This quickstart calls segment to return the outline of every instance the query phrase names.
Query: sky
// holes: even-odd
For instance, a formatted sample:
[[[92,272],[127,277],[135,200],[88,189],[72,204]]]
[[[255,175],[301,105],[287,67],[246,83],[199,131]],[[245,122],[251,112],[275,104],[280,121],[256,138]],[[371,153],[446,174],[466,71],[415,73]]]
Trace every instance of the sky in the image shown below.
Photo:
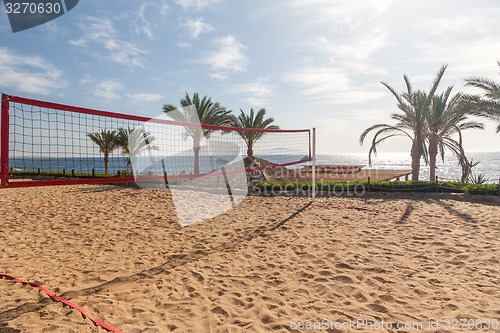
[[[4,7],[0,11],[0,91],[14,95],[110,111],[154,117],[160,115],[164,104],[178,105],[185,92],[206,95],[233,111],[265,108],[279,126],[286,129],[317,128],[318,153],[368,153],[369,145],[360,146],[359,137],[363,130],[376,123],[394,123],[389,116],[397,110],[395,99],[380,82],[387,82],[400,92],[404,89],[403,73],[408,75],[415,89],[429,90],[435,75],[443,64],[449,65],[438,92],[453,84],[455,92],[478,92],[464,86],[464,78],[472,76],[483,76],[499,81],[500,39],[500,3],[496,0],[441,0],[437,1],[381,0],[273,0],[167,0],[145,1],[121,0],[82,0],[72,11],[50,22],[18,33],[12,33]],[[486,121],[486,129],[464,133],[465,151],[500,151],[500,134],[495,134],[495,123]],[[380,146],[380,152],[409,151],[410,141],[400,137]]]

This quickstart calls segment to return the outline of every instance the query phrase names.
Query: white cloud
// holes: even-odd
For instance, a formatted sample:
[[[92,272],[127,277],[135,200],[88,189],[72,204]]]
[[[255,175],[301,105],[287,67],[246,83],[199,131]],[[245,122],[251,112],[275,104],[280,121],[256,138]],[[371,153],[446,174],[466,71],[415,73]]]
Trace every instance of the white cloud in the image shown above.
[[[246,95],[242,100],[252,107],[258,106],[262,107],[269,102],[269,98],[272,92],[273,87],[269,84],[267,79],[263,78],[259,78],[256,82],[252,82],[233,85],[227,88],[225,92],[228,94],[235,94]]]
[[[209,77],[214,78],[212,79],[223,80],[228,80],[229,78],[229,74],[227,73],[219,72],[215,72],[213,73],[209,73]]]
[[[138,102],[153,102],[158,101],[164,98],[164,96],[160,94],[152,93],[139,93],[135,94],[125,94],[126,97]]]
[[[389,24],[379,18],[388,11],[394,0],[383,0],[379,2],[364,0],[349,2],[338,0],[294,0],[288,10],[298,25],[306,24],[299,28],[300,33],[289,43],[288,47],[300,55],[302,59],[289,64],[283,78],[287,83],[291,83],[299,87],[300,94],[307,97],[309,101],[319,104],[338,104],[361,103],[374,100],[381,97],[380,89],[372,87],[374,83],[379,81],[380,76],[389,74],[384,62],[380,62],[380,55],[391,45]],[[308,27],[313,29],[308,33],[304,33]]]
[[[214,27],[208,23],[203,20],[203,18],[197,18],[195,19],[190,19],[186,21],[183,25],[188,31],[191,37],[196,39],[197,38],[203,33],[207,33],[214,30]]]
[[[105,80],[100,82],[99,82],[93,86],[92,92],[94,96],[110,101],[115,100],[121,97],[119,91],[123,90],[126,87],[118,81],[114,80]]]
[[[298,42],[296,48],[299,52],[304,54],[306,60],[294,64],[284,76],[285,81],[296,84],[300,87],[302,95],[310,98],[314,103],[325,104],[338,104],[361,103],[374,100],[379,98],[383,95],[375,89],[366,86],[361,80],[370,80],[370,76],[378,76],[387,74],[387,70],[376,62],[375,54],[388,45],[388,33],[383,27],[375,27],[371,29],[361,29],[357,32],[326,37],[312,37],[308,40]]]
[[[431,35],[448,38],[451,36],[482,36],[495,34],[497,30],[496,27],[500,13],[500,9],[496,7],[486,8],[481,9],[477,8],[460,12],[450,13],[446,15],[437,17],[430,17],[424,20],[424,22],[419,24],[415,24],[414,28],[420,28],[425,27]]]
[[[0,70],[1,76],[0,83],[0,87],[8,89],[15,89],[24,93],[29,93],[47,95],[61,89],[66,87],[63,71],[40,56],[26,55],[14,52],[4,47],[0,47]]]
[[[87,74],[79,80],[80,84],[91,87],[89,88],[93,96],[105,100],[106,103],[117,99],[122,98],[121,91],[125,90],[125,85],[118,80],[112,79],[101,80],[91,75]]]
[[[144,36],[150,41],[154,41],[158,32],[161,31],[161,27],[169,13],[169,5],[164,0],[161,4],[156,1],[142,1],[136,12],[132,11],[121,16],[115,16],[115,20],[119,20],[120,22],[128,23],[135,31],[137,35]]]
[[[498,32],[497,23],[500,9],[495,7],[478,9],[466,10],[440,17],[429,18],[417,28],[428,30],[432,38],[421,39],[414,44],[414,54],[410,61],[415,62],[424,62],[450,65],[445,76],[461,80],[466,76],[473,75],[488,75],[497,69],[496,62],[500,53],[500,45],[498,41]]]
[[[168,16],[169,10],[170,9],[168,5],[169,4],[163,3],[160,8],[160,15],[162,19],[166,18]]]
[[[366,23],[367,20],[372,20],[377,18],[388,10],[395,0],[380,0],[376,1],[370,0],[344,1],[346,0],[296,0],[291,2],[292,8],[291,15],[306,15],[314,19],[301,21],[308,25],[326,24],[324,28],[340,31],[353,30]]]
[[[380,26],[365,32],[360,32],[355,35],[350,35],[346,38],[340,38],[316,37],[298,44],[302,47],[302,51],[314,54],[316,57],[321,58],[324,63],[329,63],[343,67],[346,71],[363,74],[385,74],[387,71],[380,66],[375,64],[373,58],[375,53],[388,45],[388,32]]]
[[[301,95],[309,97],[312,102],[320,104],[351,104],[369,102],[385,96],[385,94],[370,86],[362,86],[356,83],[341,69],[331,67],[317,66],[300,66],[299,69],[285,73],[284,80],[301,86]]]
[[[193,45],[191,43],[182,41],[178,43],[177,46],[181,48],[189,48]]]
[[[88,41],[84,39],[78,39],[76,40],[69,40],[69,43],[72,45],[80,47],[86,47],[88,43]]]
[[[214,49],[208,52],[206,56],[201,61],[201,62],[209,65],[214,72],[210,75],[215,78],[224,78],[228,77],[230,73],[236,73],[245,71],[248,64],[248,59],[244,52],[247,48],[246,46],[241,43],[232,35],[228,35],[227,37],[221,38],[214,41]]]
[[[416,55],[412,61],[420,62],[424,61],[439,64],[449,64],[449,69],[446,76],[449,78],[452,73],[454,78],[461,80],[466,76],[475,75],[486,75],[497,69],[496,63],[498,55],[500,54],[500,45],[498,42],[498,38],[493,36],[473,40],[461,41],[456,41],[452,43],[444,43],[437,41],[420,42],[415,45]]]
[[[79,83],[85,85],[90,84],[96,82],[97,79],[94,77],[88,74],[87,73],[84,77],[79,80]]]
[[[220,0],[175,0],[175,3],[183,8],[183,9],[188,10],[196,10],[198,11],[207,7],[213,6],[218,4],[222,1]]]
[[[93,54],[102,60],[108,60],[125,67],[132,69],[137,67],[144,68],[144,55],[148,53],[135,44],[117,37],[118,34],[111,20],[103,18],[91,17],[89,16],[77,25],[83,32],[82,38],[68,41],[73,45],[79,47],[87,48],[94,52],[99,52],[98,48],[104,49],[106,54],[104,56],[99,54]]]
[[[148,39],[153,40],[154,38],[153,29],[151,24],[151,20],[146,17],[146,10],[148,6],[148,2],[143,2],[140,6],[137,14],[138,22],[136,25],[136,30],[143,33]]]

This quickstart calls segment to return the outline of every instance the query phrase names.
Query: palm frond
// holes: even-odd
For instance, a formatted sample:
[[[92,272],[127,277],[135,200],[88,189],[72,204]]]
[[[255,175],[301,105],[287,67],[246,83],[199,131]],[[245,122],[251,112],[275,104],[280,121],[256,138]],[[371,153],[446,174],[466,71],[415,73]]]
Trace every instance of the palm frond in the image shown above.
[[[274,121],[273,117],[265,118],[266,112],[265,108],[260,109],[256,114],[252,107],[247,115],[241,108],[240,113],[237,117],[235,116],[230,116],[230,120],[229,125],[233,127],[247,128],[258,129],[279,129],[279,126],[275,125],[271,125]],[[242,131],[238,133],[243,139],[247,145],[248,150],[247,151],[249,155],[253,155],[253,148],[254,144],[266,134],[265,132],[256,132]]]
[[[465,85],[478,88],[484,91],[486,96],[490,98],[498,98],[500,95],[500,84],[499,84],[492,80],[484,77],[476,76],[472,76],[470,77],[465,79]]]
[[[407,133],[402,130],[402,129],[392,125],[384,124],[375,124],[377,125],[373,125],[366,129],[360,136],[360,145],[363,145],[366,137],[371,131],[381,128],[383,131],[383,129],[387,129],[387,131],[392,130],[397,131],[401,131],[408,135],[411,140],[413,138]]]
[[[434,80],[431,88],[428,94],[429,97],[435,96],[434,95],[436,91],[439,86],[441,80],[447,68],[447,65],[443,65],[438,72]]]
[[[376,156],[377,152],[377,148],[381,143],[390,138],[404,135],[401,133],[397,133],[389,134],[379,139],[375,139],[379,136],[377,135],[382,133],[378,132],[375,136],[369,151],[369,166],[372,166],[372,161],[371,156],[372,154]]]

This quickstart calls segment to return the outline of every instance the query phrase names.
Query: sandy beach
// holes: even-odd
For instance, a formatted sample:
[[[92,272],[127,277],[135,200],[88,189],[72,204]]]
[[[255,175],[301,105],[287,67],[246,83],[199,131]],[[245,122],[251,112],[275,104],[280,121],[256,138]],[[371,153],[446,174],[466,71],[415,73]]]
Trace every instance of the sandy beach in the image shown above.
[[[249,197],[234,209],[212,219],[183,228],[179,225],[170,195],[166,190],[141,190],[108,186],[68,186],[0,190],[0,273],[39,283],[125,333],[183,332],[437,332],[473,331],[470,322],[464,327],[465,320],[500,325],[500,202],[494,201],[456,200],[443,196],[344,198],[322,198],[312,202],[305,198],[271,197]],[[0,333],[46,332],[106,332],[78,313],[32,288],[0,279]],[[491,327],[483,332],[500,332],[499,328]],[[408,327],[395,328],[397,322]]]

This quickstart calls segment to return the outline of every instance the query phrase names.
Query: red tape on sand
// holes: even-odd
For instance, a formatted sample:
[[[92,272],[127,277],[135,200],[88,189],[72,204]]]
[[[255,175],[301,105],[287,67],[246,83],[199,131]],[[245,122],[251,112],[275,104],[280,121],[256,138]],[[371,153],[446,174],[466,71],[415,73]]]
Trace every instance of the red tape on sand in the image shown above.
[[[33,282],[24,281],[6,274],[0,274],[0,278],[6,279],[15,283],[25,284],[38,289],[43,292],[47,295],[52,299],[56,301],[60,302],[80,312],[83,318],[89,318],[94,324],[99,326],[110,332],[119,333],[124,333],[116,328],[104,322],[100,319],[96,317],[94,318],[88,317],[86,314],[86,310],[77,305],[72,302],[61,297],[37,283]]]

